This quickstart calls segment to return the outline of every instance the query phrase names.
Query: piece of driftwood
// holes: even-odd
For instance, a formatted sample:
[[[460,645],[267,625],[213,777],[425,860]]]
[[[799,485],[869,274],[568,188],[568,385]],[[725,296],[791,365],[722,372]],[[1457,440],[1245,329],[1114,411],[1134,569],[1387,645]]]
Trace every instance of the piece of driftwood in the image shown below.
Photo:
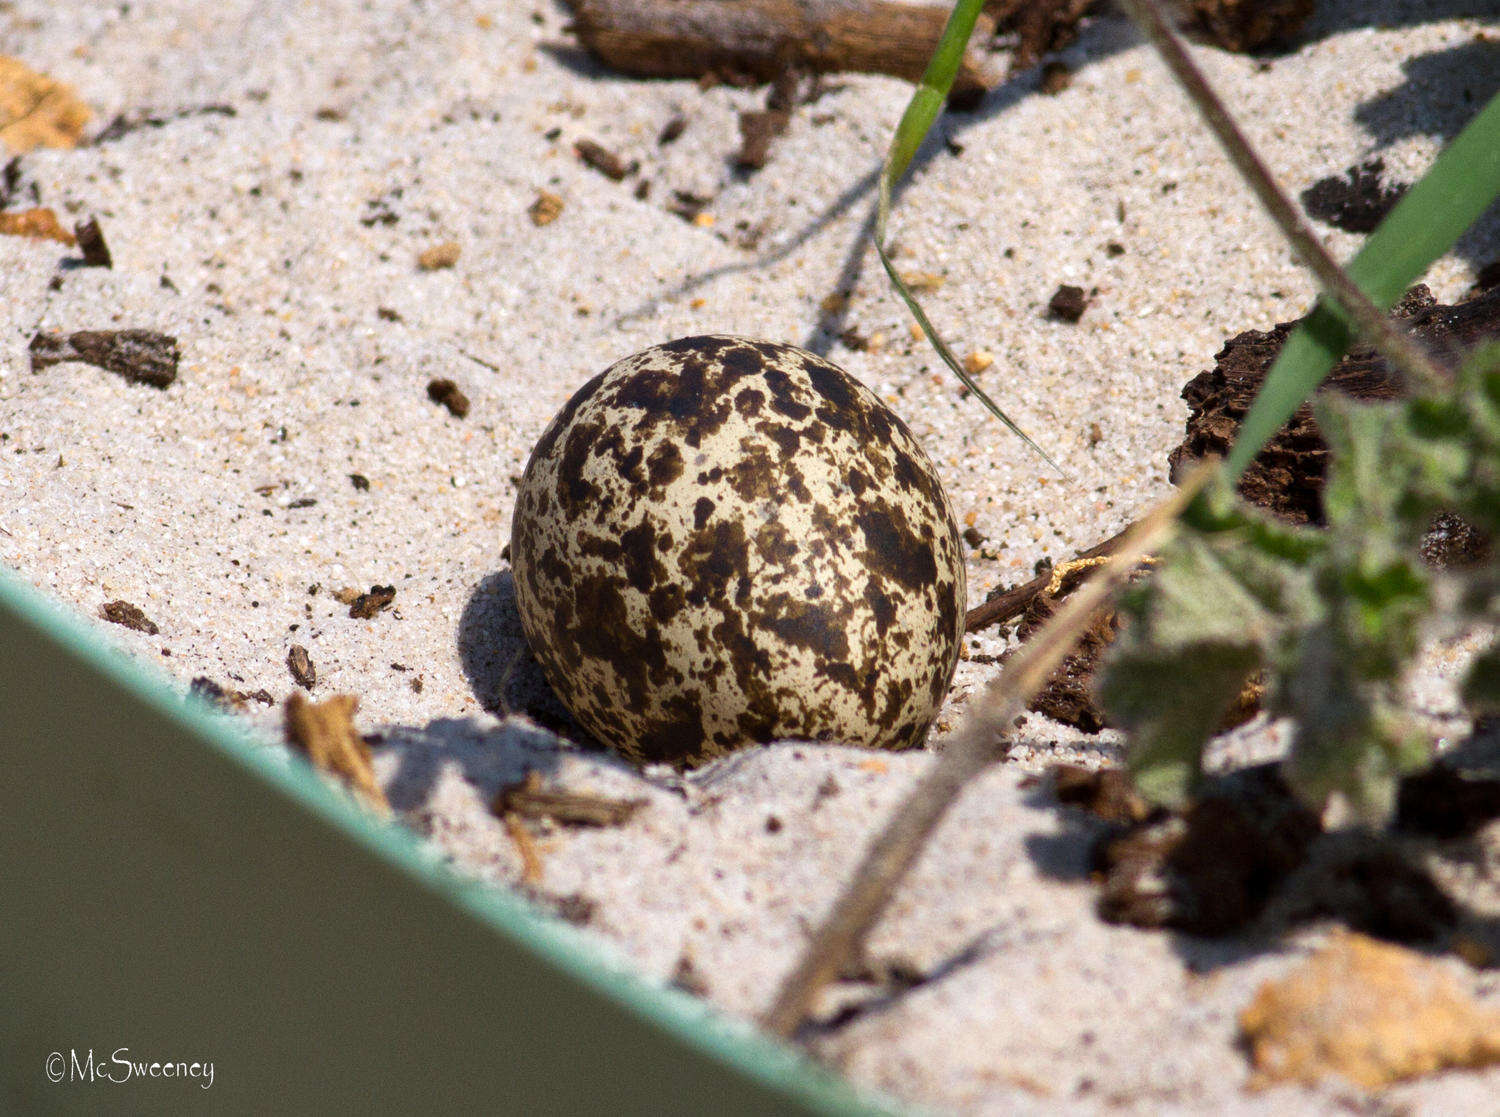
[[[1197,460],[1226,454],[1285,339],[1298,322],[1278,324],[1272,331],[1246,331],[1229,340],[1216,357],[1216,367],[1193,378],[1182,391],[1190,409],[1184,441],[1170,453],[1169,464],[1174,482]],[[1249,465],[1236,488],[1246,500],[1294,524],[1322,523],[1321,490],[1329,453],[1320,435],[1309,404],[1304,404]],[[1392,314],[1441,358],[1455,356],[1482,339],[1500,337],[1500,289],[1493,289],[1454,305],[1437,304],[1425,286],[1413,287]],[[1368,347],[1356,347],[1334,369],[1320,390],[1373,401],[1401,398],[1405,389],[1397,373]]]
[[[945,3],[916,6],[884,0],[568,0],[574,14],[573,29],[583,46],[613,70],[645,77],[701,77],[707,73],[769,81],[790,68],[820,73],[848,71],[881,73],[913,81],[919,79],[938,42],[951,6]],[[985,90],[995,82],[972,51],[964,60],[954,84],[955,94]],[[985,42],[993,31],[993,23],[982,17],[974,41]]]
[[[94,365],[133,381],[164,389],[175,382],[180,356],[176,337],[148,330],[128,329],[113,331],[81,331],[66,335],[45,333],[35,334],[28,348],[33,372],[38,372],[52,365],[69,361],[80,361]]]

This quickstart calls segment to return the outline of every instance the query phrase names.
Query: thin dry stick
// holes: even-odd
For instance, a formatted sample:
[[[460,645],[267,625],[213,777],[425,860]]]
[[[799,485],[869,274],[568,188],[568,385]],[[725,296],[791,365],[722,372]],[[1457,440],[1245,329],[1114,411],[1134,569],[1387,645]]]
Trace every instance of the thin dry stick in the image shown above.
[[[1425,352],[1382,313],[1319,242],[1290,198],[1282,191],[1188,53],[1182,41],[1161,12],[1159,0],[1122,0],[1123,7],[1151,42],[1183,90],[1194,103],[1244,181],[1250,187],[1299,258],[1346,313],[1361,338],[1375,347],[1399,369],[1413,387],[1442,388],[1447,382],[1440,369]]]
[[[789,1037],[802,1024],[818,992],[856,955],[899,884],[920,855],[928,839],[966,785],[1009,750],[1003,733],[1073,646],[1090,619],[1147,555],[1159,546],[1181,512],[1218,465],[1209,462],[1195,470],[1176,493],[1156,507],[1129,532],[1108,564],[1074,593],[1044,627],[1010,661],[1003,672],[972,705],[961,726],[867,852],[856,873],[782,985],[761,1026],[774,1035]]]

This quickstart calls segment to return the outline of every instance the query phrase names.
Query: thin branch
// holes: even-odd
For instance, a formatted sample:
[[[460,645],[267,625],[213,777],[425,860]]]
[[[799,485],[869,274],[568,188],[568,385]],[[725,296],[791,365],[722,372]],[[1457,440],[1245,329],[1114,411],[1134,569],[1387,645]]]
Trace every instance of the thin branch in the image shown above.
[[[1182,486],[1131,529],[1109,562],[1073,594],[1035,636],[1009,662],[1003,672],[972,705],[960,727],[870,847],[856,873],[780,988],[761,1025],[772,1034],[789,1038],[802,1024],[817,994],[854,958],[904,877],[917,860],[933,832],[969,782],[1010,750],[1005,734],[1013,720],[1074,645],[1093,614],[1163,540],[1181,512],[1218,466],[1207,462],[1186,479]]]
[[[1312,271],[1328,295],[1338,304],[1362,339],[1382,352],[1413,386],[1441,389],[1448,380],[1421,347],[1400,331],[1380,309],[1376,307],[1320,243],[1297,208],[1276,183],[1194,61],[1181,40],[1160,11],[1159,0],[1122,0],[1122,6],[1150,41],[1220,143],[1236,169],[1269,214],[1303,265]]]

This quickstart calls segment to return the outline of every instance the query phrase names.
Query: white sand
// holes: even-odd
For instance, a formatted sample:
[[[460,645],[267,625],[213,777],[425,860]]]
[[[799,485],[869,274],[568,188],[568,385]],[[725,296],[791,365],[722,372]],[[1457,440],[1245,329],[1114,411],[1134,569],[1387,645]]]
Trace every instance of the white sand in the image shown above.
[[[543,891],[595,901],[591,926],[623,963],[665,979],[686,955],[715,1002],[740,1015],[761,1009],[871,833],[929,758],[800,746],[769,747],[681,781],[580,752],[505,710],[548,697],[522,648],[500,552],[525,454],[553,412],[582,381],[622,355],[677,335],[725,330],[819,347],[891,401],[931,452],[961,516],[989,540],[969,557],[970,603],[1114,532],[1166,489],[1165,456],[1182,434],[1180,388],[1232,334],[1298,315],[1312,290],[1147,52],[1118,18],[1097,19],[1065,57],[1078,70],[1070,90],[1046,98],[1027,76],[940,127],[963,151],[930,145],[894,221],[903,266],[946,277],[925,303],[960,353],[984,347],[998,358],[981,379],[1074,477],[1060,482],[981,411],[918,343],[864,248],[870,176],[910,89],[896,80],[854,75],[797,115],[762,173],[732,174],[736,112],[761,105],[761,92],[615,78],[572,53],[562,9],[497,4],[138,0],[127,8],[26,0],[0,7],[3,49],[76,88],[99,116],[230,104],[236,115],[193,115],[96,147],[26,156],[23,175],[65,219],[99,214],[115,269],[71,269],[59,244],[0,239],[0,561],[85,616],[117,597],[141,606],[161,631],[152,637],[99,623],[101,637],[173,676],[285,696],[289,645],[306,645],[319,673],[315,694],[357,693],[362,728],[386,735],[377,763],[396,805],[468,870],[509,885],[521,866],[487,800],[529,766],[568,786],[650,796],[650,806],[625,828],[545,834]],[[1325,1112],[1338,1090],[1249,1093],[1233,1020],[1259,980],[1286,970],[1306,941],[1242,951],[1100,924],[1082,871],[1089,830],[1022,781],[1053,759],[1114,757],[1116,738],[1089,739],[1032,717],[1012,763],[982,780],[947,823],[872,945],[945,974],[818,1043],[854,1079],[918,1104],[978,1112]],[[1495,46],[1474,19],[1422,20],[1418,3],[1326,1],[1298,50],[1270,60],[1197,52],[1272,165],[1294,189],[1378,152],[1394,178],[1411,179],[1495,84]],[[180,381],[163,393],[76,363],[30,373],[25,347],[36,331],[131,327],[174,333],[184,350]],[[1494,1073],[1445,1076],[1388,1093],[1421,1112],[1483,1111],[1500,1088]],[[1428,278],[1439,298],[1456,298],[1500,247],[1493,216]],[[889,339],[881,353],[853,352],[818,329],[821,301],[852,289],[846,324]],[[573,157],[577,137],[593,137],[642,167],[617,185]],[[333,591],[394,584],[395,608],[369,621],[351,621]],[[1045,301],[1065,281],[1100,290],[1078,326],[1045,320]],[[1442,715],[1457,653],[1435,655],[1420,701]],[[474,403],[462,421],[427,400],[427,381],[451,376]],[[673,189],[713,196],[706,229],[665,210]],[[943,725],[996,665],[964,662]],[[416,254],[449,239],[463,248],[452,270],[419,272]],[[560,219],[537,228],[526,211],[541,188],[565,199]],[[1277,745],[1263,727],[1225,747],[1250,755]],[[246,721],[272,731],[279,713],[252,703]],[[679,113],[688,129],[666,148],[655,137]],[[1358,238],[1330,231],[1327,243],[1347,255]],[[982,635],[969,648],[992,656],[1004,642]],[[735,244],[748,229],[762,230],[756,252]]]

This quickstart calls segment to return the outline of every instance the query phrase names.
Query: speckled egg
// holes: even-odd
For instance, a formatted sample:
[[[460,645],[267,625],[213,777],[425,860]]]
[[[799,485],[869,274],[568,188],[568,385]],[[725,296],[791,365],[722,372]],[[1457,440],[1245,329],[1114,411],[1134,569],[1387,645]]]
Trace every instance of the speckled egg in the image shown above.
[[[584,385],[555,417],[534,449],[519,487],[510,543],[516,598],[527,639],[556,693],[590,734],[635,761],[693,764],[748,744],[790,737],[901,749],[921,745],[951,680],[963,635],[965,574],[954,515],[931,463],[903,422],[863,385],[823,358],[791,346],[719,335],[676,340],[623,359]]]

